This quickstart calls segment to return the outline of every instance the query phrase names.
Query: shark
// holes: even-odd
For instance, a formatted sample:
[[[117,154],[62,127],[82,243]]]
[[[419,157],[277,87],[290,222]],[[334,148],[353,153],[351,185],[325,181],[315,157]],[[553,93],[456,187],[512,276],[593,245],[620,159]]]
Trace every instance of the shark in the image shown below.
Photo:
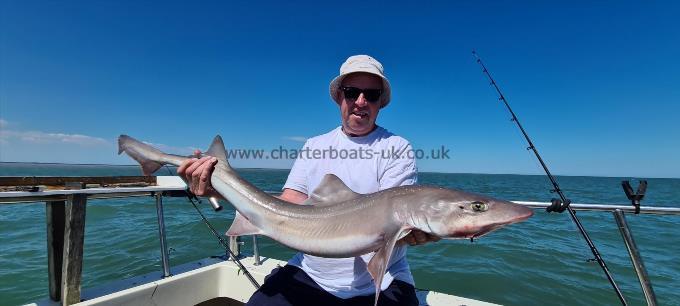
[[[399,240],[415,229],[445,239],[472,239],[480,237],[501,227],[528,219],[534,214],[530,208],[507,201],[480,194],[440,187],[417,185],[395,187],[368,194],[359,194],[349,188],[335,175],[327,174],[302,205],[288,202],[266,193],[244,179],[230,166],[222,138],[218,134],[204,155],[215,157],[218,161],[210,178],[212,187],[239,212],[226,234],[230,236],[251,235],[265,235],[288,247],[311,255],[332,258],[342,258],[358,256],[375,252],[367,264],[367,269],[375,283],[375,306],[378,301],[382,281],[393,250]],[[164,153],[148,144],[122,134],[118,140],[119,154],[124,152],[139,163],[145,175],[149,175],[167,164],[178,166],[190,157]]]

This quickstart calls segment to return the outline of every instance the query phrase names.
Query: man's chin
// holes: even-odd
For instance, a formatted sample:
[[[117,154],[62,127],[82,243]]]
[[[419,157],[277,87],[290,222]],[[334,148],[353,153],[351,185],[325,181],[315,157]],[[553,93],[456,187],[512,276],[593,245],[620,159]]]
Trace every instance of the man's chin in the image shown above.
[[[372,131],[371,127],[367,125],[363,125],[355,126],[350,125],[350,127],[345,131],[348,133],[352,135],[360,136],[364,136]]]

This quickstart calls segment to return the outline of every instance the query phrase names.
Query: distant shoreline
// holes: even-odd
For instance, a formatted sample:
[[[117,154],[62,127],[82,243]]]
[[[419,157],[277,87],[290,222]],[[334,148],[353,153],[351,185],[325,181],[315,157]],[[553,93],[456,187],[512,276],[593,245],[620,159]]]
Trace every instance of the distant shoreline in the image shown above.
[[[0,165],[8,164],[9,165],[43,165],[66,166],[89,166],[112,167],[139,167],[139,165],[133,164],[114,164],[76,163],[41,162],[0,162]],[[479,173],[457,172],[420,171],[420,173],[443,174],[481,175],[517,176],[545,176],[545,174],[528,174],[506,173]],[[565,177],[591,177],[614,178],[664,179],[680,179],[680,177],[653,177],[631,176],[616,176],[594,175],[568,175],[556,174],[556,176]],[[240,167],[235,169],[250,170],[263,170],[290,171],[290,168],[276,168]],[[176,166],[168,166],[172,168]]]

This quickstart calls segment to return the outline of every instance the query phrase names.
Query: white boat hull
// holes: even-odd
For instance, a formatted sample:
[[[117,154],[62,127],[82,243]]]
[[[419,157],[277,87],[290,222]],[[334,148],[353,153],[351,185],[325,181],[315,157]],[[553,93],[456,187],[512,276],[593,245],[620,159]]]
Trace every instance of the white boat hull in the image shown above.
[[[256,290],[233,262],[215,258],[209,258],[175,267],[170,271],[175,275],[165,278],[161,278],[161,272],[153,273],[116,282],[92,289],[84,290],[81,303],[75,304],[81,306],[87,305],[108,306],[128,305],[132,306],[147,305],[182,306],[195,305],[212,300],[221,305],[243,305]],[[436,292],[420,290],[417,294],[421,305],[441,306],[446,305],[490,306],[494,304],[479,301]],[[241,260],[243,264],[259,283],[263,282],[265,276],[278,266],[287,264],[279,260],[264,258],[261,265],[256,266],[252,257],[248,257]],[[28,305],[59,305],[59,303],[51,300],[46,300]]]

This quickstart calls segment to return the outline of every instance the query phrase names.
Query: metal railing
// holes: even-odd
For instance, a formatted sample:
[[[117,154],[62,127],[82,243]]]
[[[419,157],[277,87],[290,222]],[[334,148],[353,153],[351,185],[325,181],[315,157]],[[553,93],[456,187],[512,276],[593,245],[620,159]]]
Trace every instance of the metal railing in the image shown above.
[[[636,244],[631,233],[625,218],[624,212],[617,208],[613,213],[619,229],[629,254],[632,263],[637,275],[646,300],[648,305],[655,305],[657,304],[655,295],[653,289]]]
[[[163,203],[162,199],[163,197],[162,193],[156,193],[155,196],[156,200],[157,220],[159,231],[159,242],[161,250],[161,256],[163,271],[163,278],[171,276],[170,272],[169,257],[168,249],[166,241],[165,224],[164,218]]]
[[[635,209],[632,205],[618,204],[585,204],[573,203],[569,206],[578,211],[599,211],[612,212],[618,209],[624,212],[634,213]],[[680,207],[670,207],[648,206],[640,206],[640,214],[669,215],[680,215]],[[553,204],[549,202],[514,201],[514,203],[523,205],[534,208],[546,208]]]
[[[629,255],[630,259],[640,283],[643,294],[648,305],[657,305],[656,297],[654,293],[653,288],[639,251],[625,217],[625,212],[634,213],[644,214],[659,215],[680,215],[680,207],[639,206],[638,208],[631,205],[586,204],[569,204],[576,211],[612,212]],[[542,202],[515,201],[515,203],[531,207],[537,209],[544,209],[552,205],[552,203]]]
[[[52,301],[60,301],[64,306],[80,302],[81,298],[82,260],[85,229],[86,206],[88,199],[102,199],[132,197],[149,196],[155,197],[160,248],[163,273],[161,277],[171,276],[163,210],[163,196],[167,193],[176,193],[183,194],[186,187],[181,184],[166,183],[176,180],[165,178],[165,186],[121,187],[111,188],[101,187],[84,189],[80,187],[66,186],[73,189],[54,189],[31,191],[6,191],[0,192],[0,204],[10,204],[44,202],[46,207],[47,231],[49,296]],[[85,185],[81,183],[69,182],[70,185]],[[6,180],[13,179],[9,177],[2,177]],[[162,177],[158,177],[159,181],[164,181]]]

